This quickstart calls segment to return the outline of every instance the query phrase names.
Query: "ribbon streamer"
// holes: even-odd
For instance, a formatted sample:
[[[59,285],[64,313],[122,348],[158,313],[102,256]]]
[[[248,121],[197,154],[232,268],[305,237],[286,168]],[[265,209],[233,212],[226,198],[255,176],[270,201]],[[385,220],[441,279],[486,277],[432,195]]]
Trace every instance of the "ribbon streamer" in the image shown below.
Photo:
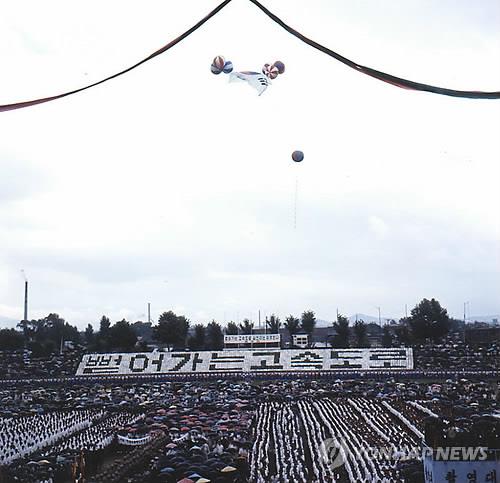
[[[357,63],[308,38],[288,25],[256,0],[249,0],[269,17],[288,32],[309,45],[332,57],[357,71],[401,88],[419,91],[424,91],[442,95],[465,98],[480,99],[500,99],[500,92],[467,91],[457,90],[439,87],[417,82],[391,75]],[[4,105],[0,105],[0,112],[14,110],[32,106],[62,98],[88,89],[113,79],[126,73],[170,49],[191,34],[225,7],[232,0],[225,0],[188,30],[144,59],[125,69],[104,79],[80,88],[54,96]]]
[[[311,46],[332,57],[350,67],[360,72],[401,88],[427,92],[456,97],[479,99],[496,99],[500,98],[500,92],[465,91],[443,88],[413,81],[401,78],[361,65],[306,37],[302,34],[288,25],[256,0],[249,0],[254,4],[279,25],[291,34]]]
[[[208,14],[188,30],[159,49],[144,59],[129,67],[121,71],[106,78],[86,86],[58,95],[22,102],[4,105],[0,105],[0,112],[8,111],[31,106],[59,99],[88,89],[108,81],[124,74],[132,70],[168,50],[187,37],[195,31],[227,5],[232,0],[225,0]]]

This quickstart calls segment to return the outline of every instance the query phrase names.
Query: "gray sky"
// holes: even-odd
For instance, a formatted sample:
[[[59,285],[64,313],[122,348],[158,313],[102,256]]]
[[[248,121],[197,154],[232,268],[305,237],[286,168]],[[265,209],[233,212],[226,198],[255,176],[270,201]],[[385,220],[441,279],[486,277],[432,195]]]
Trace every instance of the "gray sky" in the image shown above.
[[[357,73],[287,34],[247,0],[234,0],[220,14],[176,47],[128,74],[83,93],[35,107],[0,114],[0,316],[22,319],[24,268],[31,282],[30,317],[41,317],[52,311],[81,326],[106,314],[112,318],[144,319],[148,301],[155,319],[161,311],[173,309],[196,321],[256,318],[258,310],[283,316],[312,308],[321,319],[333,319],[336,308],[347,314],[360,312],[397,317],[424,297],[437,297],[453,316],[461,316],[465,300],[473,314],[499,314],[500,264],[500,101],[460,99],[403,90]],[[297,30],[361,64],[414,80],[455,89],[500,90],[500,4],[496,1],[456,1],[265,0],[264,4]],[[194,24],[220,2],[195,0],[137,2],[118,1],[74,3],[30,1],[5,5],[0,18],[0,54],[2,59],[1,104],[56,94],[103,78],[142,59]],[[260,70],[263,64],[281,60],[287,68],[260,97],[245,84],[229,84],[227,76],[212,76],[209,67],[214,55],[224,55],[239,70]],[[304,163],[293,163],[289,155],[298,148],[306,153]],[[294,192],[298,182],[297,225],[294,229]]]

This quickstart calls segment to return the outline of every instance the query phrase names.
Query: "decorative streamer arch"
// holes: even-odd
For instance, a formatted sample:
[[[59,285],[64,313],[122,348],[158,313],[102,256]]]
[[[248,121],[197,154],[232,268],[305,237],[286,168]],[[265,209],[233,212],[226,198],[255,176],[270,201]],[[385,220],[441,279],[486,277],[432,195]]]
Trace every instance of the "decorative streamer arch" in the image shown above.
[[[257,0],[249,0],[270,18],[288,32],[307,44],[359,72],[400,88],[462,98],[481,99],[500,99],[500,91],[487,92],[481,91],[468,91],[439,87],[402,78],[365,66],[361,65],[310,39],[291,27],[265,7]],[[231,0],[225,0],[193,26],[182,34],[165,45],[144,59],[125,69],[101,80],[77,89],[53,96],[15,103],[0,105],[0,112],[15,110],[59,99],[91,88],[127,73],[146,62],[165,52],[186,38],[223,9]]]

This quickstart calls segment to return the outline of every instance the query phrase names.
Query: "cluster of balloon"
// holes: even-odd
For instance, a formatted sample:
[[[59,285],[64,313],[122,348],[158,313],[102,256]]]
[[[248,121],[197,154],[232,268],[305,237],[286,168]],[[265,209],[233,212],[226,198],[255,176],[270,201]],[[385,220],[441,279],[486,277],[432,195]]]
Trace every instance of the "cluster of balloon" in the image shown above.
[[[294,151],[292,154],[292,158],[294,162],[299,162],[303,161],[304,157],[304,153],[301,151]]]
[[[227,61],[221,56],[216,56],[213,60],[212,64],[211,65],[211,72],[216,75],[217,75],[223,72],[227,74],[231,73],[233,69],[233,65],[231,61]]]
[[[259,97],[271,83],[270,79],[275,79],[279,74],[283,74],[285,70],[285,66],[283,62],[277,60],[273,65],[265,64],[261,73],[252,71],[231,72],[229,82],[238,81],[243,81],[257,90]],[[224,62],[220,61],[216,64],[217,57],[212,65],[212,72],[219,73],[219,72]],[[227,72],[224,68],[223,72]],[[232,70],[232,63],[231,68]]]
[[[276,61],[275,63],[271,65],[269,64],[265,64],[262,70],[262,73],[266,75],[268,78],[273,79],[277,78],[278,74],[283,74],[285,70],[285,66],[283,62],[279,61]]]

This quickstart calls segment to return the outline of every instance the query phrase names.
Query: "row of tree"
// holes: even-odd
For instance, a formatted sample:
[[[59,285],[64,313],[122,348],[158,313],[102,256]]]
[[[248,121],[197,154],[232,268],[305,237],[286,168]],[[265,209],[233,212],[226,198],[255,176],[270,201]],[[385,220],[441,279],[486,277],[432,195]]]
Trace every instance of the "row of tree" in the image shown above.
[[[279,317],[273,314],[268,318],[266,316],[265,324],[267,333],[279,333],[282,328],[286,329],[291,335],[295,334],[302,331],[312,336],[316,326],[316,318],[313,311],[304,311],[300,319],[292,315],[288,316],[283,324],[282,323]],[[254,323],[247,319],[243,319],[243,323],[237,324],[232,321],[228,323],[225,333],[229,335],[244,334],[252,334],[255,329]]]
[[[18,325],[19,331],[14,329],[6,329],[0,330],[0,350],[15,350],[25,348],[29,348],[37,356],[43,356],[61,350],[64,341],[70,341],[77,344],[80,340],[80,334],[77,327],[73,326],[68,323],[57,314],[52,313],[42,319],[27,321],[21,321]]]
[[[218,350],[223,348],[224,334],[251,334],[257,329],[249,319],[244,319],[241,323],[229,322],[225,328],[214,320],[207,325],[199,324],[192,326],[190,321],[184,316],[168,311],[161,314],[156,325],[140,322],[130,323],[124,319],[113,324],[108,317],[102,316],[97,332],[90,323],[83,334],[76,327],[69,324],[57,314],[50,314],[43,319],[19,322],[18,327],[21,331],[10,329],[0,330],[0,350],[11,350],[27,347],[41,354],[50,353],[60,349],[64,341],[71,341],[76,344],[85,344],[88,350],[96,351],[121,350],[147,350],[147,342],[155,341],[169,349]],[[409,317],[400,319],[400,323],[393,327],[384,326],[382,330],[381,342],[384,347],[390,347],[394,344],[407,345],[423,342],[437,342],[452,329],[457,329],[461,322],[449,317],[446,311],[436,299],[423,299],[411,312]],[[327,342],[334,348],[369,347],[368,332],[369,326],[362,321],[358,321],[351,327],[347,318],[339,313],[332,327],[333,333]],[[306,333],[312,342],[317,322],[314,312],[309,310],[302,313],[300,318],[290,315],[282,323],[279,317],[274,314],[265,320],[265,326],[268,333],[279,333],[285,329],[291,337],[300,332]]]

